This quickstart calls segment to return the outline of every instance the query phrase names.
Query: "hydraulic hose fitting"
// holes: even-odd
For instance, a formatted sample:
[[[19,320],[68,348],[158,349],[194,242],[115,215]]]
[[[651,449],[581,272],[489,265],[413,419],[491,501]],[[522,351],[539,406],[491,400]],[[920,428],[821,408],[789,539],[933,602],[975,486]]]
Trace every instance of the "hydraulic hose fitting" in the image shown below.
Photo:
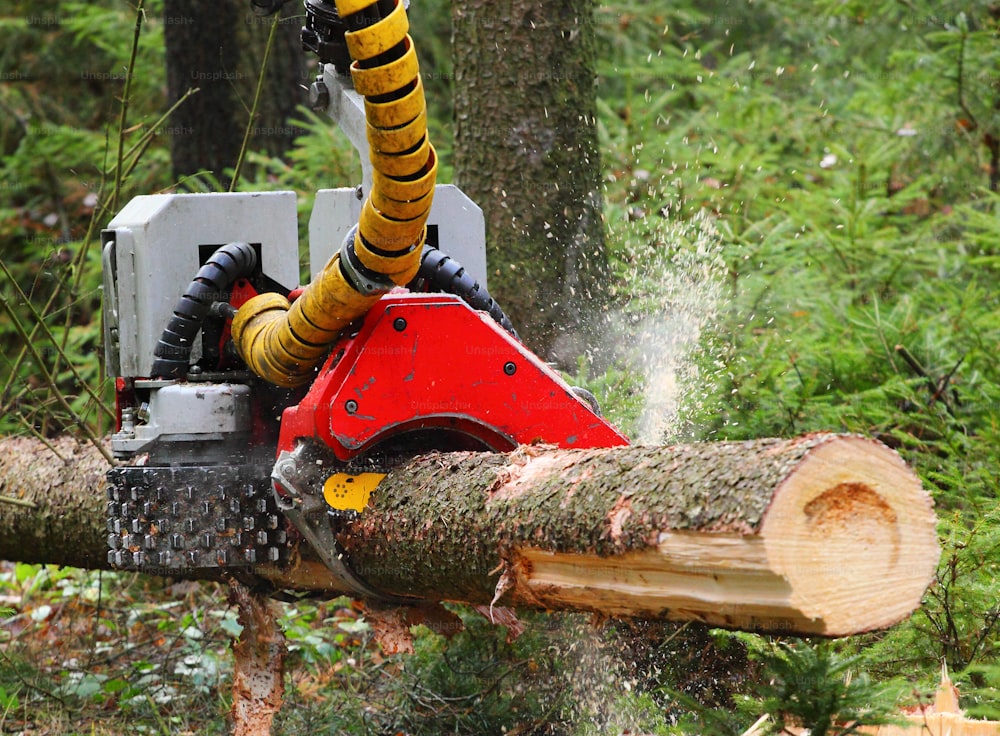
[[[336,0],[336,10],[348,29],[345,38],[352,61],[350,69],[356,91],[365,98],[367,129],[373,172],[373,189],[364,203],[358,226],[294,304],[270,294],[256,296],[241,307],[233,321],[232,333],[238,352],[257,375],[277,385],[291,387],[305,384],[346,325],[365,314],[384,292],[412,281],[418,272],[436,179],[437,158],[428,138],[426,104],[403,0]]]

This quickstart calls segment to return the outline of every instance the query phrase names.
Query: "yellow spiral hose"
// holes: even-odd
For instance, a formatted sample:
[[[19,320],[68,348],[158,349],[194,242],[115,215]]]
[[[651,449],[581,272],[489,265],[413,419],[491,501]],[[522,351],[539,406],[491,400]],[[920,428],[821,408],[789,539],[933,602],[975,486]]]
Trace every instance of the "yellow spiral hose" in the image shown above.
[[[428,138],[426,103],[403,1],[395,0],[393,11],[371,23],[372,12],[378,15],[377,0],[336,0],[338,13],[351,29],[345,36],[352,60],[351,75],[356,91],[364,97],[367,133],[373,170],[373,187],[362,208],[360,220],[354,234],[314,278],[294,303],[275,293],[260,294],[241,306],[232,322],[232,333],[238,352],[254,373],[277,386],[292,387],[305,384],[344,328],[365,313],[388,289],[411,282],[418,270],[436,180],[437,158]]]

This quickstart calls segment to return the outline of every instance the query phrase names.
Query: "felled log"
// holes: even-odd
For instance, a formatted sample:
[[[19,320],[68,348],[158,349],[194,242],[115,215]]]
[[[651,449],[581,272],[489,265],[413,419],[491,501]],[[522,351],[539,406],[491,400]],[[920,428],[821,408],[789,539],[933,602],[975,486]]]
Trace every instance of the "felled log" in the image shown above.
[[[931,500],[896,453],[874,441],[852,436],[818,434],[788,440],[575,450],[525,446],[510,454],[464,452],[423,455],[390,470],[372,494],[369,508],[340,534],[339,542],[352,569],[373,588],[391,595],[514,607],[592,611],[604,615],[700,621],[731,628],[840,636],[889,626],[914,611],[933,577],[939,553]],[[9,459],[0,460],[0,494],[26,499],[37,508],[0,503],[0,558],[48,561],[101,566],[105,533],[100,502],[74,523],[94,532],[79,538],[76,550],[61,549],[62,539],[49,539],[50,549],[38,546],[31,520],[37,516],[54,523],[44,508],[53,498],[50,488],[32,486],[32,473],[9,474]],[[337,591],[338,586],[321,564],[304,555],[291,568],[257,568],[278,587]],[[101,497],[101,489],[63,481],[62,490],[91,498]],[[22,535],[33,536],[34,545],[20,544]]]
[[[107,569],[106,543],[100,539],[106,533],[105,511],[107,503],[104,478],[109,466],[104,456],[91,445],[66,437],[57,438],[45,444],[33,438],[10,437],[0,440],[0,559],[71,566],[92,569]]]

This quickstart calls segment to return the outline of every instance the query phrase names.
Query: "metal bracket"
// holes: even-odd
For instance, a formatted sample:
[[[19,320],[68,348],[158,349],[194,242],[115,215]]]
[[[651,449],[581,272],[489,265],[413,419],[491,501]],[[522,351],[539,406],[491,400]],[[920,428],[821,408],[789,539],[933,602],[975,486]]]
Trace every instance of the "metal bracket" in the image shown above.
[[[375,599],[397,604],[412,604],[419,599],[386,594],[373,588],[350,568],[332,527],[331,508],[323,498],[323,486],[327,476],[334,471],[330,456],[310,443],[301,442],[291,451],[282,451],[279,455],[271,475],[275,498],[279,509],[286,515],[303,537],[312,547],[336,579],[343,584],[347,592],[361,598]]]

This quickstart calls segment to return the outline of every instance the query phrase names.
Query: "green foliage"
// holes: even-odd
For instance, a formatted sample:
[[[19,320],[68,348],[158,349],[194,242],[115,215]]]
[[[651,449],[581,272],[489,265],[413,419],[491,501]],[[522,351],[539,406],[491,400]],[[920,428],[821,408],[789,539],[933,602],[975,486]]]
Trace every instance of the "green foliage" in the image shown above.
[[[775,733],[791,725],[807,728],[818,736],[855,733],[860,726],[888,724],[894,722],[891,716],[896,700],[890,688],[884,685],[873,685],[866,675],[854,670],[864,660],[860,654],[841,656],[830,643],[812,644],[780,641],[761,645],[760,640],[752,640],[751,655],[762,664],[769,681],[757,687],[761,711],[772,716]]]
[[[116,201],[129,192],[159,189],[168,160],[165,150],[153,145],[163,118],[158,112],[164,73],[158,49],[162,48],[162,30],[155,27],[136,37],[134,50],[129,48],[137,12],[125,4],[112,2],[16,3],[0,19],[11,40],[3,52],[10,83],[0,88],[0,108],[5,112],[0,128],[4,157],[0,170],[0,223],[6,235],[0,257],[3,279],[0,288],[0,343],[5,371],[0,386],[1,426],[4,432],[29,432],[42,438],[70,430],[95,440],[110,423],[109,388],[103,377],[99,309],[100,257],[95,235],[110,217]],[[122,120],[117,116],[124,88],[133,114]],[[146,9],[158,14],[160,4],[153,2]],[[69,94],[64,85],[68,74],[72,76]],[[121,146],[121,160],[113,149]]]
[[[723,709],[707,707],[691,696],[674,690],[667,690],[671,698],[689,709],[702,734],[741,734],[756,722],[763,733],[787,733],[789,728],[803,728],[814,734],[844,735],[857,732],[860,727],[892,724],[899,720],[897,706],[900,694],[907,688],[903,680],[887,683],[873,681],[864,670],[872,659],[865,653],[852,653],[850,645],[844,642],[771,639],[749,634],[718,633],[724,639],[734,640],[745,649],[756,674],[734,698],[732,705]]]
[[[1000,337],[1000,200],[996,194],[1000,125],[995,69],[1000,58],[995,11],[987,0],[679,2],[672,5],[616,0],[599,4],[599,131],[605,170],[605,214],[616,279],[605,344],[581,360],[575,380],[596,393],[606,413],[632,436],[655,441],[750,438],[834,429],[876,437],[900,450],[934,496],[940,514],[943,551],[936,583],[913,618],[886,632],[834,643],[787,642],[717,633],[646,633],[636,645],[614,648],[624,638],[556,618],[528,617],[528,634],[513,643],[476,612],[458,610],[467,629],[450,639],[417,629],[414,656],[386,656],[375,646],[370,624],[345,601],[289,605],[282,622],[291,646],[286,703],[276,731],[359,733],[741,733],[765,713],[776,728],[793,721],[825,733],[881,717],[901,690],[872,684],[908,682],[899,701],[927,700],[946,662],[970,715],[1000,719],[1000,614],[997,607],[1000,375],[995,356]],[[123,179],[119,200],[169,187],[160,5],[149,2],[134,69],[125,72],[136,15],[127,2],[10,3],[1,16],[0,163],[0,358],[3,431],[49,435],[75,426],[106,430],[109,393],[102,384],[97,231],[109,221],[114,180]],[[219,592],[167,590],[133,578],[19,565],[0,571],[4,607],[0,626],[0,728],[40,720],[65,732],[87,718],[93,733],[221,732],[230,675],[227,648],[239,625]],[[357,156],[324,119],[303,109],[293,123],[303,131],[294,150],[280,160],[251,152],[242,188],[298,190],[303,224],[316,189],[357,180]],[[431,128],[448,178],[450,127],[449,3],[422,2],[413,26],[431,106]],[[708,662],[727,661],[740,675],[726,680]],[[191,191],[218,189],[209,177],[183,183]],[[126,125],[118,119],[126,78],[130,81]],[[74,610],[93,630],[67,630]]]
[[[996,605],[997,393],[1000,381],[993,356],[998,339],[996,278],[997,204],[990,180],[992,88],[978,86],[991,78],[997,48],[995,22],[986,3],[963,8],[889,2],[883,7],[837,2],[818,18],[814,5],[765,3],[697,9],[712,22],[650,9],[640,32],[611,40],[617,52],[602,64],[601,126],[608,176],[606,212],[627,310],[644,291],[634,271],[685,247],[683,226],[708,211],[716,217],[726,268],[719,311],[688,353],[659,363],[682,382],[684,437],[736,439],[834,429],[874,436],[897,448],[921,476],[941,510],[944,551],[937,581],[915,617],[882,635],[842,643],[835,656],[866,667],[877,681],[905,675],[921,697],[933,692],[942,660],[961,682],[963,705],[975,713],[995,712],[997,624]],[[715,731],[740,733],[767,709],[796,714],[796,703],[820,704],[821,696],[804,681],[746,700],[744,716],[714,710]],[[650,386],[639,357],[613,365],[614,387],[604,406],[630,406],[629,417],[641,415],[648,403],[640,394]],[[813,664],[838,673],[830,652],[799,645],[761,663],[768,672],[787,660],[797,668]],[[742,14],[770,24],[771,32],[757,33],[740,22]],[[701,290],[711,293],[717,280],[703,278]],[[694,699],[677,698],[707,718]],[[822,692],[838,694],[830,682]]]

